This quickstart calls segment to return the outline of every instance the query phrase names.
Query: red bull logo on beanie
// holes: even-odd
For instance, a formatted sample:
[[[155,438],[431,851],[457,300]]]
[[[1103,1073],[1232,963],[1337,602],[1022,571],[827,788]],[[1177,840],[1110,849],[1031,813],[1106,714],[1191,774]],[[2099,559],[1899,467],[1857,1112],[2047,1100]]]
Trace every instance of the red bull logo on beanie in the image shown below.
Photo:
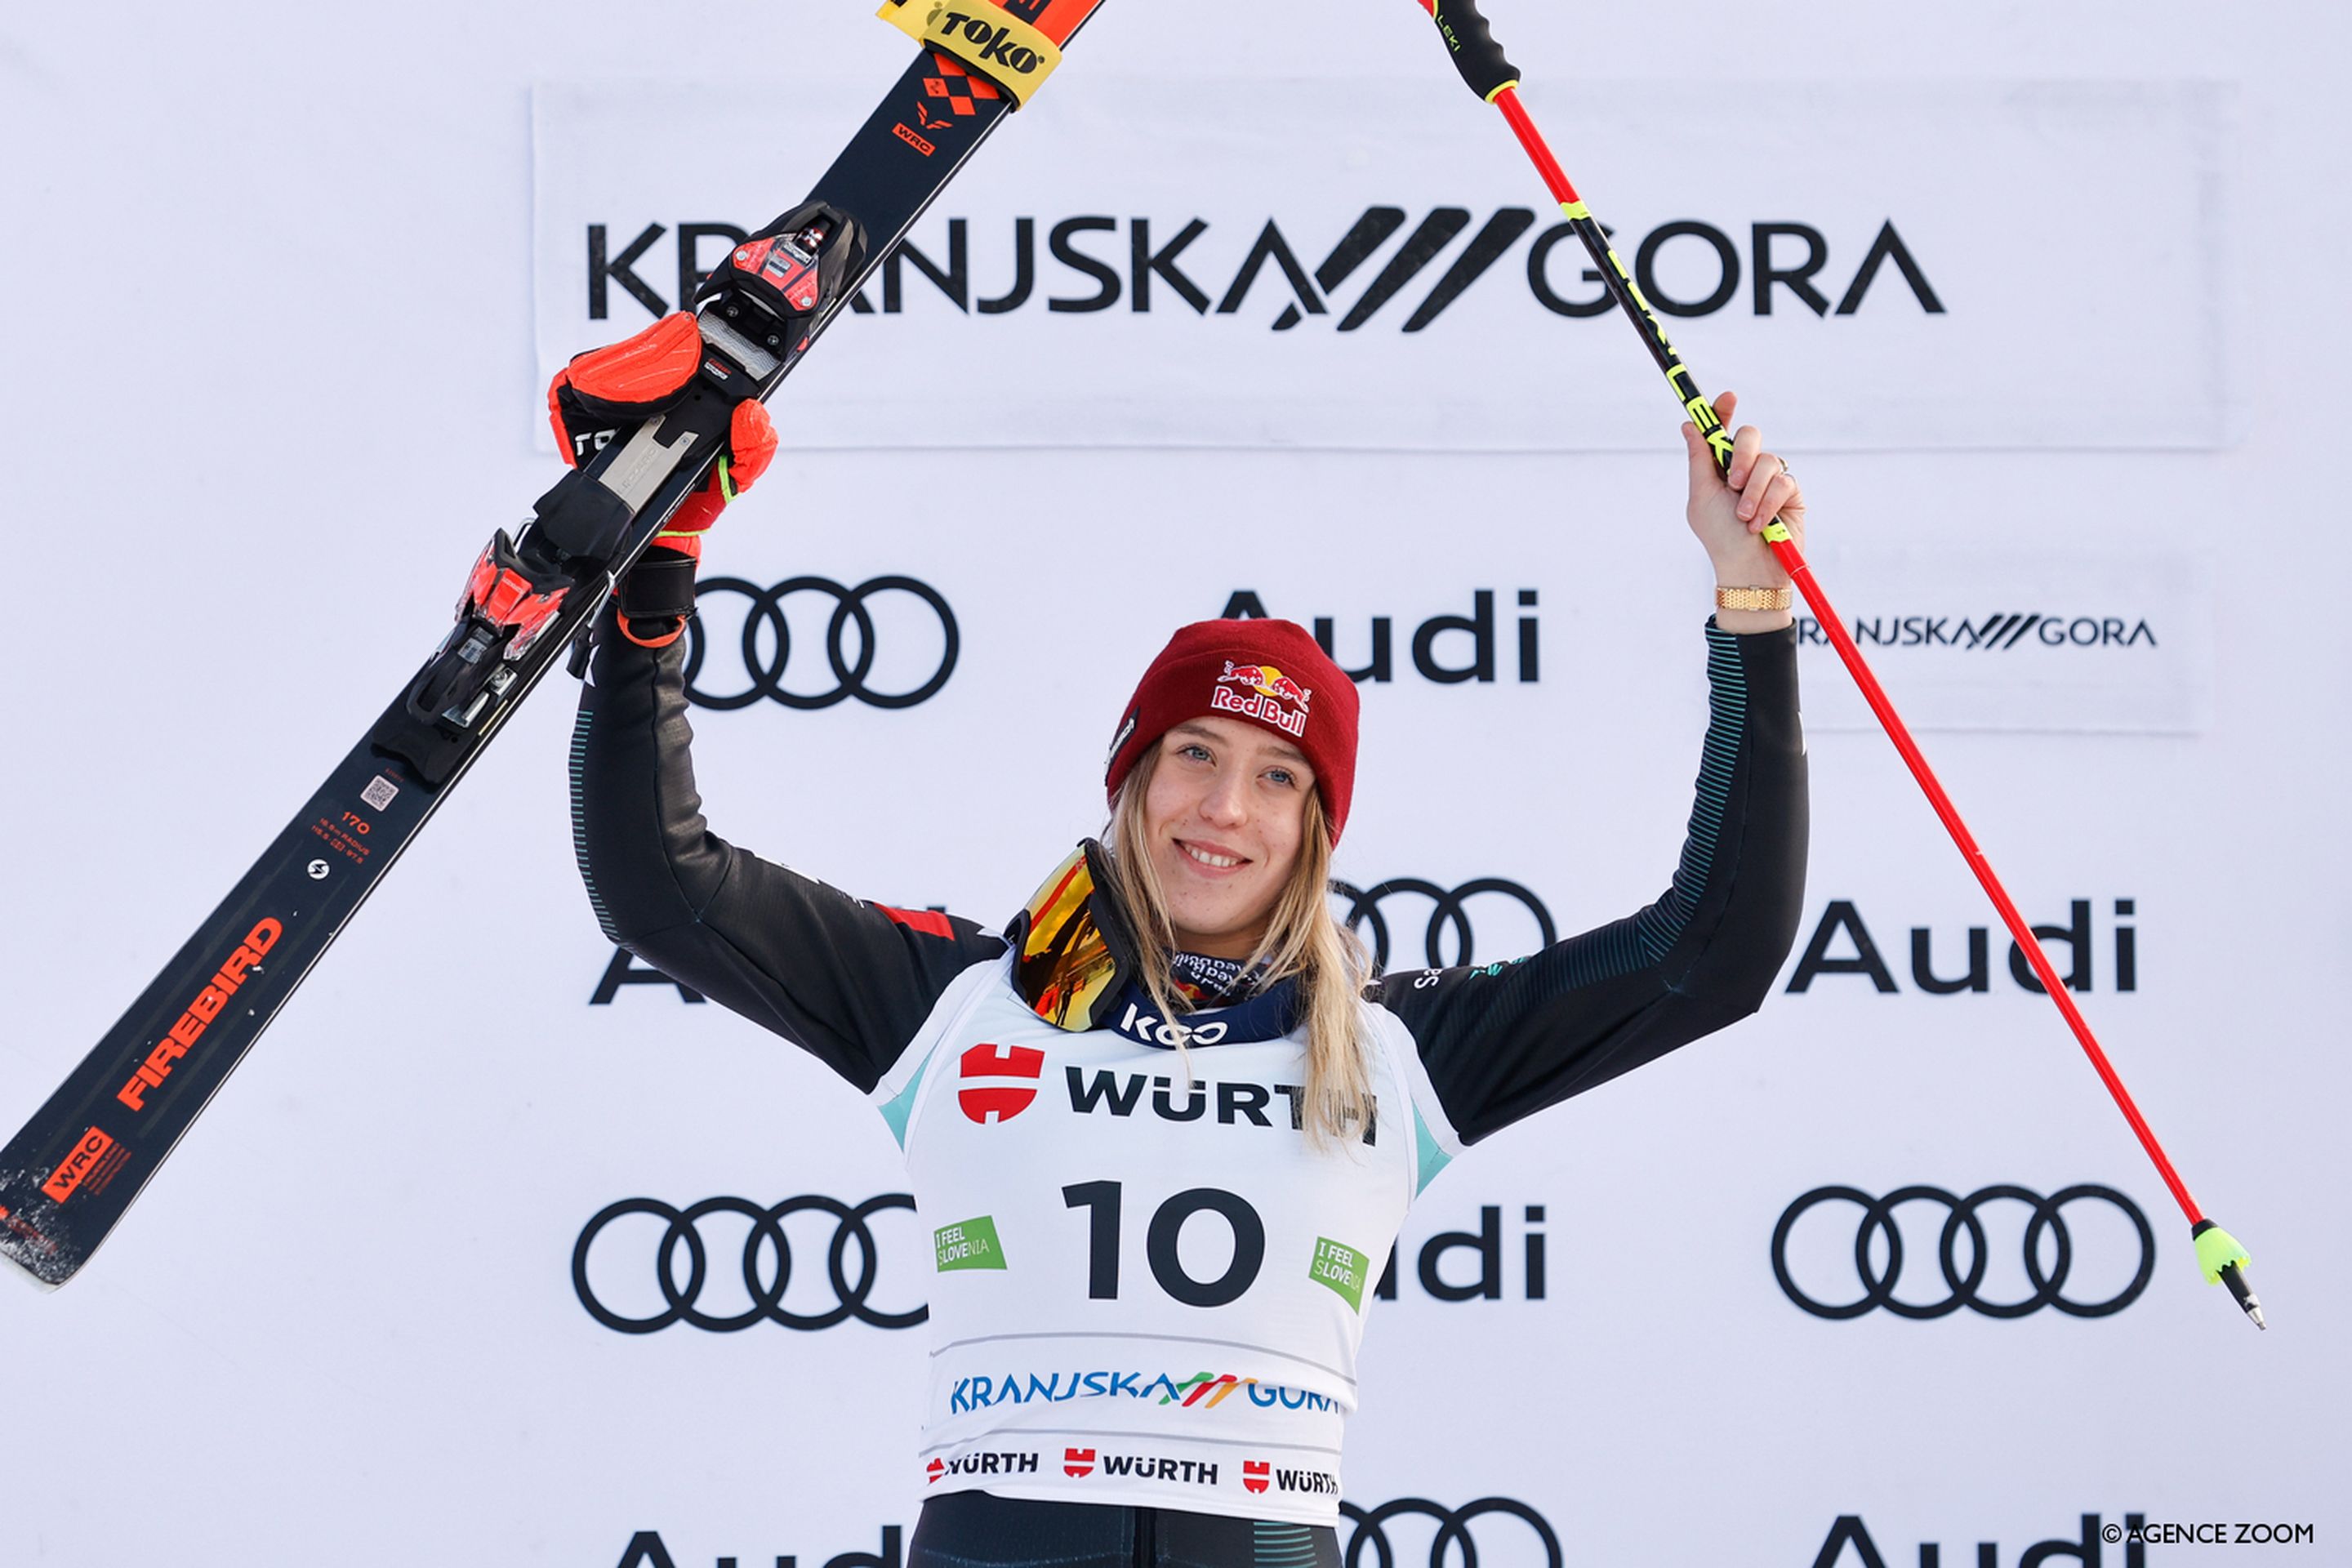
[[[1311,692],[1273,666],[1257,664],[1237,666],[1227,660],[1220,681],[1245,685],[1265,695],[1278,698],[1304,710],[1309,707]]]
[[[1263,721],[1296,738],[1304,734],[1312,691],[1268,664],[1236,665],[1228,660],[1209,700],[1213,710],[1238,714]],[[1228,689],[1229,685],[1245,688],[1245,693]]]

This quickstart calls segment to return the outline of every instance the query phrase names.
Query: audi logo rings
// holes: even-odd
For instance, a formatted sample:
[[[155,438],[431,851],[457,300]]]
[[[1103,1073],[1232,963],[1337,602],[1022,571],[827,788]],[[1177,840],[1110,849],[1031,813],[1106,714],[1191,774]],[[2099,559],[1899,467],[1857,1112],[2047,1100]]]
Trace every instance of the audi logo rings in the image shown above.
[[[708,1198],[682,1209],[649,1197],[626,1198],[609,1205],[587,1221],[572,1253],[572,1275],[576,1295],[591,1316],[609,1330],[630,1334],[650,1334],[680,1321],[711,1332],[736,1332],[766,1320],[800,1331],[827,1329],[853,1318],[881,1329],[906,1329],[928,1321],[927,1305],[898,1312],[881,1311],[868,1304],[879,1262],[877,1242],[866,1221],[879,1211],[915,1208],[911,1194],[884,1194],[853,1206],[825,1195],[801,1195],[767,1207],[734,1196]],[[597,1297],[589,1279],[589,1253],[602,1232],[616,1219],[640,1214],[665,1221],[667,1227],[654,1254],[654,1273],[666,1306],[649,1316],[632,1317],[614,1311]],[[793,1275],[793,1257],[782,1221],[803,1211],[826,1214],[837,1222],[826,1256],[826,1274],[837,1303],[825,1310],[802,1313],[784,1306],[784,1297]],[[721,1213],[740,1215],[751,1222],[740,1259],[743,1286],[751,1305],[741,1312],[722,1316],[703,1312],[697,1304],[709,1274],[709,1251],[697,1226],[707,1216]],[[848,1273],[848,1250],[854,1242],[859,1251],[856,1278]],[[677,1281],[677,1254],[682,1247],[687,1254],[686,1279]],[[763,1279],[763,1254],[772,1254],[772,1272]]]
[[[740,578],[714,577],[698,585],[698,605],[716,595],[739,594],[750,601],[740,637],[740,658],[750,685],[740,692],[711,693],[698,684],[711,649],[698,617],[690,625],[685,668],[685,692],[692,705],[719,710],[738,710],[766,698],[797,710],[826,709],[852,697],[872,707],[889,710],[910,708],[936,695],[949,680],[960,655],[960,630],[952,610],[939,591],[912,577],[893,574],[874,577],[852,588],[819,576],[797,575],[766,589]],[[908,595],[929,606],[938,619],[943,641],[937,668],[929,678],[908,691],[881,691],[867,683],[878,653],[877,629],[869,600],[890,592]],[[793,655],[793,639],[783,601],[803,592],[830,595],[835,602],[825,629],[824,652],[835,685],[827,690],[804,692],[787,689],[782,681]],[[854,623],[856,634],[855,656],[845,648],[844,634]]]
[[[1829,1320],[1851,1320],[1880,1308],[1915,1321],[1940,1318],[1966,1306],[1987,1317],[2014,1320],[2051,1306],[2074,1318],[2098,1318],[2118,1312],[2139,1298],[2153,1277],[2156,1247],[2154,1232],[2145,1214],[2126,1194],[2105,1185],[2079,1183],[2045,1198],[2021,1186],[1991,1184],[1962,1198],[1937,1187],[1907,1184],[1878,1199],[1853,1186],[1822,1186],[1800,1197],[1782,1214],[1770,1240],[1774,1275],[1790,1300],[1811,1314]],[[1809,1295],[1795,1282],[1788,1260],[1788,1242],[1798,1219],[1816,1205],[1835,1202],[1853,1203],[1863,1212],[1852,1251],[1863,1294],[1855,1300],[1832,1305]],[[2111,1205],[2127,1219],[2138,1236],[2137,1270],[2121,1290],[2105,1300],[2081,1302],[2063,1295],[2075,1259],[2074,1242],[2061,1211],[2070,1205],[2094,1199]],[[1923,1304],[1896,1299],[1893,1291],[1903,1272],[1906,1252],[1894,1212],[1899,1205],[1917,1202],[1941,1204],[1950,1211],[1941,1229],[1937,1256],[1948,1295]],[[2014,1301],[1987,1300],[1979,1294],[1991,1257],[1979,1211],[1987,1204],[2003,1200],[2024,1204],[2032,1211],[2023,1230],[2022,1264],[2032,1292]],[[2040,1254],[2045,1231],[2054,1239],[2054,1258],[2045,1274]],[[1883,1272],[1872,1263],[1874,1236],[1886,1239]],[[1964,1232],[1970,1244],[1967,1268],[1958,1263],[1957,1242]]]
[[[1351,931],[1369,924],[1375,972],[1386,971],[1391,952],[1391,927],[1380,906],[1391,895],[1408,894],[1429,898],[1433,903],[1423,941],[1428,965],[1443,968],[1448,962],[1442,954],[1442,934],[1450,926],[1456,938],[1455,965],[1473,963],[1473,931],[1465,905],[1473,898],[1495,893],[1516,900],[1532,915],[1539,935],[1538,946],[1548,946],[1557,940],[1556,929],[1548,909],[1531,890],[1509,879],[1488,877],[1465,882],[1450,891],[1431,881],[1415,878],[1390,879],[1361,890],[1336,879],[1331,885],[1332,895],[1348,902],[1342,921]]]
[[[1459,1547],[1459,1568],[1478,1568],[1483,1553],[1469,1533],[1473,1521],[1484,1516],[1500,1514],[1517,1520],[1532,1530],[1545,1554],[1546,1568],[1563,1568],[1564,1553],[1557,1533],[1542,1514],[1522,1500],[1488,1496],[1453,1510],[1424,1498],[1401,1498],[1368,1510],[1342,1500],[1339,1510],[1356,1526],[1342,1553],[1342,1568],[1400,1568],[1398,1557],[1384,1528],[1391,1520],[1408,1515],[1427,1517],[1437,1523],[1427,1558],[1430,1568],[1449,1568],[1448,1547]]]

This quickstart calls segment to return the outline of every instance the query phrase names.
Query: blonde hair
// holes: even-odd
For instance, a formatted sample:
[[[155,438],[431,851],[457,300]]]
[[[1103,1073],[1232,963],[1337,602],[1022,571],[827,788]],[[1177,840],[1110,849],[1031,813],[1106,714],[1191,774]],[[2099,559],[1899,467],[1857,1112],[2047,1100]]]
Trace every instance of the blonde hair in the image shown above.
[[[1262,967],[1264,983],[1297,976],[1307,1023],[1307,1064],[1302,1124],[1309,1138],[1320,1146],[1370,1129],[1373,1109],[1357,1001],[1370,976],[1370,959],[1361,942],[1334,918],[1328,901],[1332,844],[1319,791],[1309,791],[1304,808],[1303,842],[1291,876],[1276,901],[1266,931],[1244,963]],[[1177,946],[1167,899],[1146,852],[1145,797],[1161,753],[1155,744],[1138,760],[1112,806],[1108,882],[1138,938],[1142,983],[1165,1017],[1173,1019],[1191,1006],[1176,991],[1170,962]]]

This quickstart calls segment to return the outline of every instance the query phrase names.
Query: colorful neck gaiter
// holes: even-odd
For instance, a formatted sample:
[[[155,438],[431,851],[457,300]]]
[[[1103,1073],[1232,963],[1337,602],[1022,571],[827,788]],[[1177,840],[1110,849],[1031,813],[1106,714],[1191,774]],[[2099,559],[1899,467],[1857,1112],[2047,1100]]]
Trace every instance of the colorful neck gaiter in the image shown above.
[[[1189,952],[1178,952],[1171,956],[1171,970],[1177,992],[1198,1007],[1218,1007],[1244,999],[1256,989],[1263,971],[1245,967],[1243,961]]]

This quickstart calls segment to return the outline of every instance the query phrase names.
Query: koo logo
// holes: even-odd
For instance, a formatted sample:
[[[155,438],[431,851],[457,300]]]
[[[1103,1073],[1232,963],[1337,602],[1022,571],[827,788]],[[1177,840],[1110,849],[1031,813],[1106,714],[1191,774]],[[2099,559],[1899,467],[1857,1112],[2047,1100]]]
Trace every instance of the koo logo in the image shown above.
[[[1221,238],[1193,251],[1213,225],[1196,216],[1159,243],[1150,218],[1089,215],[1061,218],[1046,229],[1046,252],[1062,275],[1049,280],[1044,304],[1051,313],[1093,314],[1126,304],[1130,313],[1150,313],[1171,292],[1196,316],[1239,314],[1258,285],[1287,297],[1271,326],[1279,332],[1332,313],[1343,286],[1369,270],[1371,276],[1341,313],[1336,330],[1349,333],[1366,325],[1435,263],[1471,226],[1472,211],[1454,205],[1433,208],[1376,269],[1367,266],[1408,224],[1404,207],[1369,206],[1310,272],[1279,221],[1266,218],[1245,251]],[[1800,222],[1751,222],[1744,256],[1732,226],[1689,219],[1666,223],[1643,236],[1633,251],[1635,282],[1662,315],[1701,318],[1733,307],[1743,294],[1753,315],[1769,316],[1791,299],[1817,317],[1853,317],[1890,269],[1924,314],[1946,312],[1927,273],[1890,218],[1882,220],[1852,272],[1829,270],[1831,242],[1821,226]],[[958,310],[992,316],[1024,309],[1039,297],[1038,217],[1020,217],[989,272],[1004,280],[1002,293],[976,298],[969,220],[948,218],[944,262],[908,243],[882,267],[880,312],[903,311],[906,268],[918,269]],[[1486,219],[1402,323],[1407,334],[1428,329],[1536,227],[1537,214],[1524,207],[1503,207]],[[1559,222],[1538,233],[1528,247],[1523,277],[1530,300],[1556,317],[1605,316],[1614,306],[1599,272],[1588,264],[1571,279],[1554,253],[1582,258],[1571,225]],[[608,224],[586,225],[586,298],[590,321],[606,320],[614,284],[656,318],[672,308],[636,269],[670,231],[652,221],[615,254]],[[706,247],[716,259],[747,240],[750,230],[725,222],[680,223],[672,247],[677,298],[689,299],[704,277]],[[876,311],[863,291],[850,300],[856,313]]]

